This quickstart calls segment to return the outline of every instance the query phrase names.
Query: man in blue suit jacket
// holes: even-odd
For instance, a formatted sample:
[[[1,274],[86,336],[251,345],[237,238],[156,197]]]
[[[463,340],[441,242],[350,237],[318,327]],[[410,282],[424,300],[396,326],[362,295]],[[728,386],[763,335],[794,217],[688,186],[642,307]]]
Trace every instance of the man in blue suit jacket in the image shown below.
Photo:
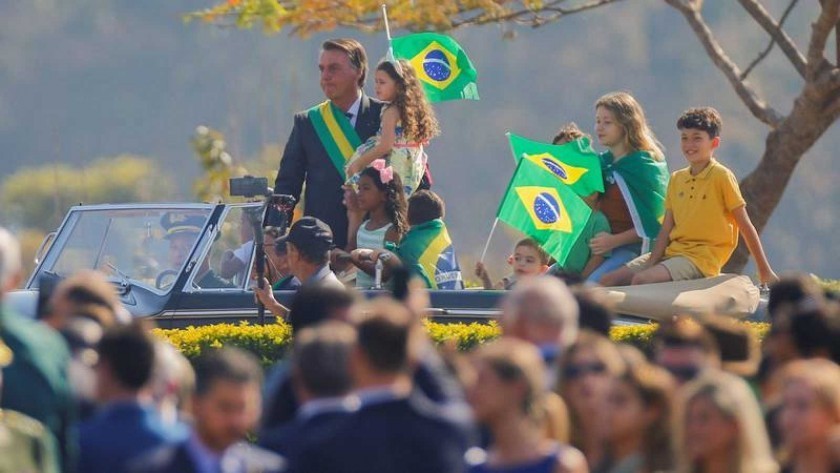
[[[323,42],[319,60],[320,85],[328,101],[321,105],[330,107],[328,120],[323,120],[318,112],[319,107],[296,114],[292,131],[287,141],[274,188],[274,193],[291,195],[299,200],[304,181],[306,185],[305,204],[305,214],[322,220],[332,228],[335,245],[341,249],[347,245],[348,218],[343,203],[344,163],[352,152],[352,144],[361,144],[379,131],[382,103],[365,95],[362,90],[368,70],[366,51],[358,41],[351,39],[335,39]],[[338,139],[344,146],[334,146],[329,132],[344,131]]]
[[[377,300],[365,310],[357,327],[357,342],[351,357],[352,372],[361,407],[338,426],[324,433],[323,438],[311,442],[300,454],[292,470],[301,473],[429,473],[458,473],[465,470],[464,453],[471,444],[473,429],[467,414],[460,410],[446,410],[412,389],[411,365],[416,355],[411,353],[420,329],[413,321],[407,308],[393,301]]]
[[[280,456],[244,442],[246,436],[256,425],[260,412],[260,386],[263,373],[253,356],[241,350],[232,348],[223,348],[201,355],[194,363],[196,378],[196,391],[192,397],[191,408],[195,422],[193,430],[188,439],[179,443],[162,447],[135,460],[127,471],[134,473],[279,473],[285,469],[285,460]]]
[[[146,387],[151,377],[155,359],[155,342],[150,333],[138,322],[131,325],[112,327],[103,336],[98,346],[99,360],[97,367],[97,398],[103,405],[99,412],[79,427],[79,459],[77,471],[87,473],[109,473],[125,471],[130,461],[135,457],[166,444],[177,442],[186,438],[187,429],[180,425],[166,425],[149,400]]]
[[[291,422],[260,432],[259,445],[285,456],[292,468],[300,452],[341,425],[344,421],[358,406],[358,397],[348,395],[352,387],[350,372],[350,356],[356,336],[354,328],[346,323],[332,320],[303,329],[295,337],[291,361],[291,376],[295,391],[302,404]]]

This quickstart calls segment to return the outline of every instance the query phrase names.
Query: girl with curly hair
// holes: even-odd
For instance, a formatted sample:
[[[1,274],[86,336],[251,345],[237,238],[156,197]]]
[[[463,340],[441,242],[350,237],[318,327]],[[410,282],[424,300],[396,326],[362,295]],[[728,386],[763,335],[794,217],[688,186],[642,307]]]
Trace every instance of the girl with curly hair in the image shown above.
[[[417,190],[426,168],[426,156],[422,148],[439,133],[439,127],[432,108],[427,100],[421,84],[411,64],[404,60],[395,61],[385,60],[378,64],[375,74],[375,89],[377,97],[388,104],[382,109],[381,126],[379,133],[360,146],[350,160],[346,169],[346,175],[350,176],[349,183],[354,184],[358,181],[359,173],[377,159],[384,159],[400,177],[407,197]]]
[[[394,172],[391,166],[387,166],[384,159],[378,159],[361,172],[357,185],[358,189],[354,205],[348,208],[351,212],[349,233],[351,246],[356,250],[352,252],[351,261],[360,269],[356,273],[356,287],[368,289],[374,285],[375,262],[369,260],[370,252],[358,250],[377,250],[385,248],[390,244],[397,245],[408,230],[407,213],[407,205],[402,183],[398,174]]]

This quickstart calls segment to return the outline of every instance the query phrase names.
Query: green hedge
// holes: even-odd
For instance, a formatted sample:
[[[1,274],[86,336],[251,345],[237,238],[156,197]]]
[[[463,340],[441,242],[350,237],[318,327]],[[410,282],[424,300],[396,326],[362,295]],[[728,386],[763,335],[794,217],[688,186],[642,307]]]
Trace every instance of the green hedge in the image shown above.
[[[279,319],[276,323],[261,326],[244,323],[239,325],[227,324],[212,325],[182,329],[155,329],[156,334],[166,339],[188,358],[192,359],[207,349],[225,346],[236,346],[250,351],[259,357],[263,365],[267,366],[282,358],[291,342],[291,327]],[[485,342],[500,336],[500,329],[495,322],[485,323],[438,323],[426,321],[424,325],[431,338],[438,344],[453,343],[463,352]],[[643,350],[649,346],[656,323],[632,326],[614,326],[611,331],[611,338],[616,342],[633,344]],[[769,329],[769,324],[744,322],[756,335],[759,339],[763,339]]]

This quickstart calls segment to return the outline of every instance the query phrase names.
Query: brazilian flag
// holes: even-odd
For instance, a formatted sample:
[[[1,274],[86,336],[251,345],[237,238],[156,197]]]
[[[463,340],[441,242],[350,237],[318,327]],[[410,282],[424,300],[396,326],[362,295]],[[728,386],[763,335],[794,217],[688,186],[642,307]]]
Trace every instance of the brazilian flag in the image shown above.
[[[460,290],[464,288],[462,275],[451,238],[443,221],[438,218],[421,224],[412,225],[401,241],[397,253],[403,263],[414,274],[421,277],[429,289]]]
[[[411,63],[424,87],[425,92],[430,102],[437,102],[462,99],[479,100],[476,82],[477,72],[461,46],[451,37],[435,33],[418,33],[392,39],[391,45],[395,59],[404,59]]]
[[[567,256],[583,230],[592,212],[591,208],[569,187],[535,163],[527,159],[520,159],[497,213],[499,219],[537,241],[561,266],[565,263]]]
[[[560,145],[554,145],[535,141],[510,133],[508,135],[512,152],[516,161],[524,159],[529,161],[553,176],[560,182],[568,186],[580,196],[585,197],[595,192],[603,193],[604,189],[600,157],[591,147],[590,139],[585,137]]]

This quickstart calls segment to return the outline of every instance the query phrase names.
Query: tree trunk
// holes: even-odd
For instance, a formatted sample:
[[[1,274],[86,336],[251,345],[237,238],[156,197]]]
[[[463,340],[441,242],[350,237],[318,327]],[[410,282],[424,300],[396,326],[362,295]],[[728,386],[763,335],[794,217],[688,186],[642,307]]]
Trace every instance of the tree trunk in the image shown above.
[[[767,135],[765,151],[759,164],[740,184],[742,194],[746,201],[749,215],[757,231],[761,233],[780,200],[795,168],[803,156],[831,125],[837,117],[835,113],[829,114],[826,110],[824,104],[829,91],[807,84],[802,94],[796,99],[792,112],[778,126]],[[723,268],[724,272],[740,273],[751,255],[741,239],[737,248],[728,262]]]

